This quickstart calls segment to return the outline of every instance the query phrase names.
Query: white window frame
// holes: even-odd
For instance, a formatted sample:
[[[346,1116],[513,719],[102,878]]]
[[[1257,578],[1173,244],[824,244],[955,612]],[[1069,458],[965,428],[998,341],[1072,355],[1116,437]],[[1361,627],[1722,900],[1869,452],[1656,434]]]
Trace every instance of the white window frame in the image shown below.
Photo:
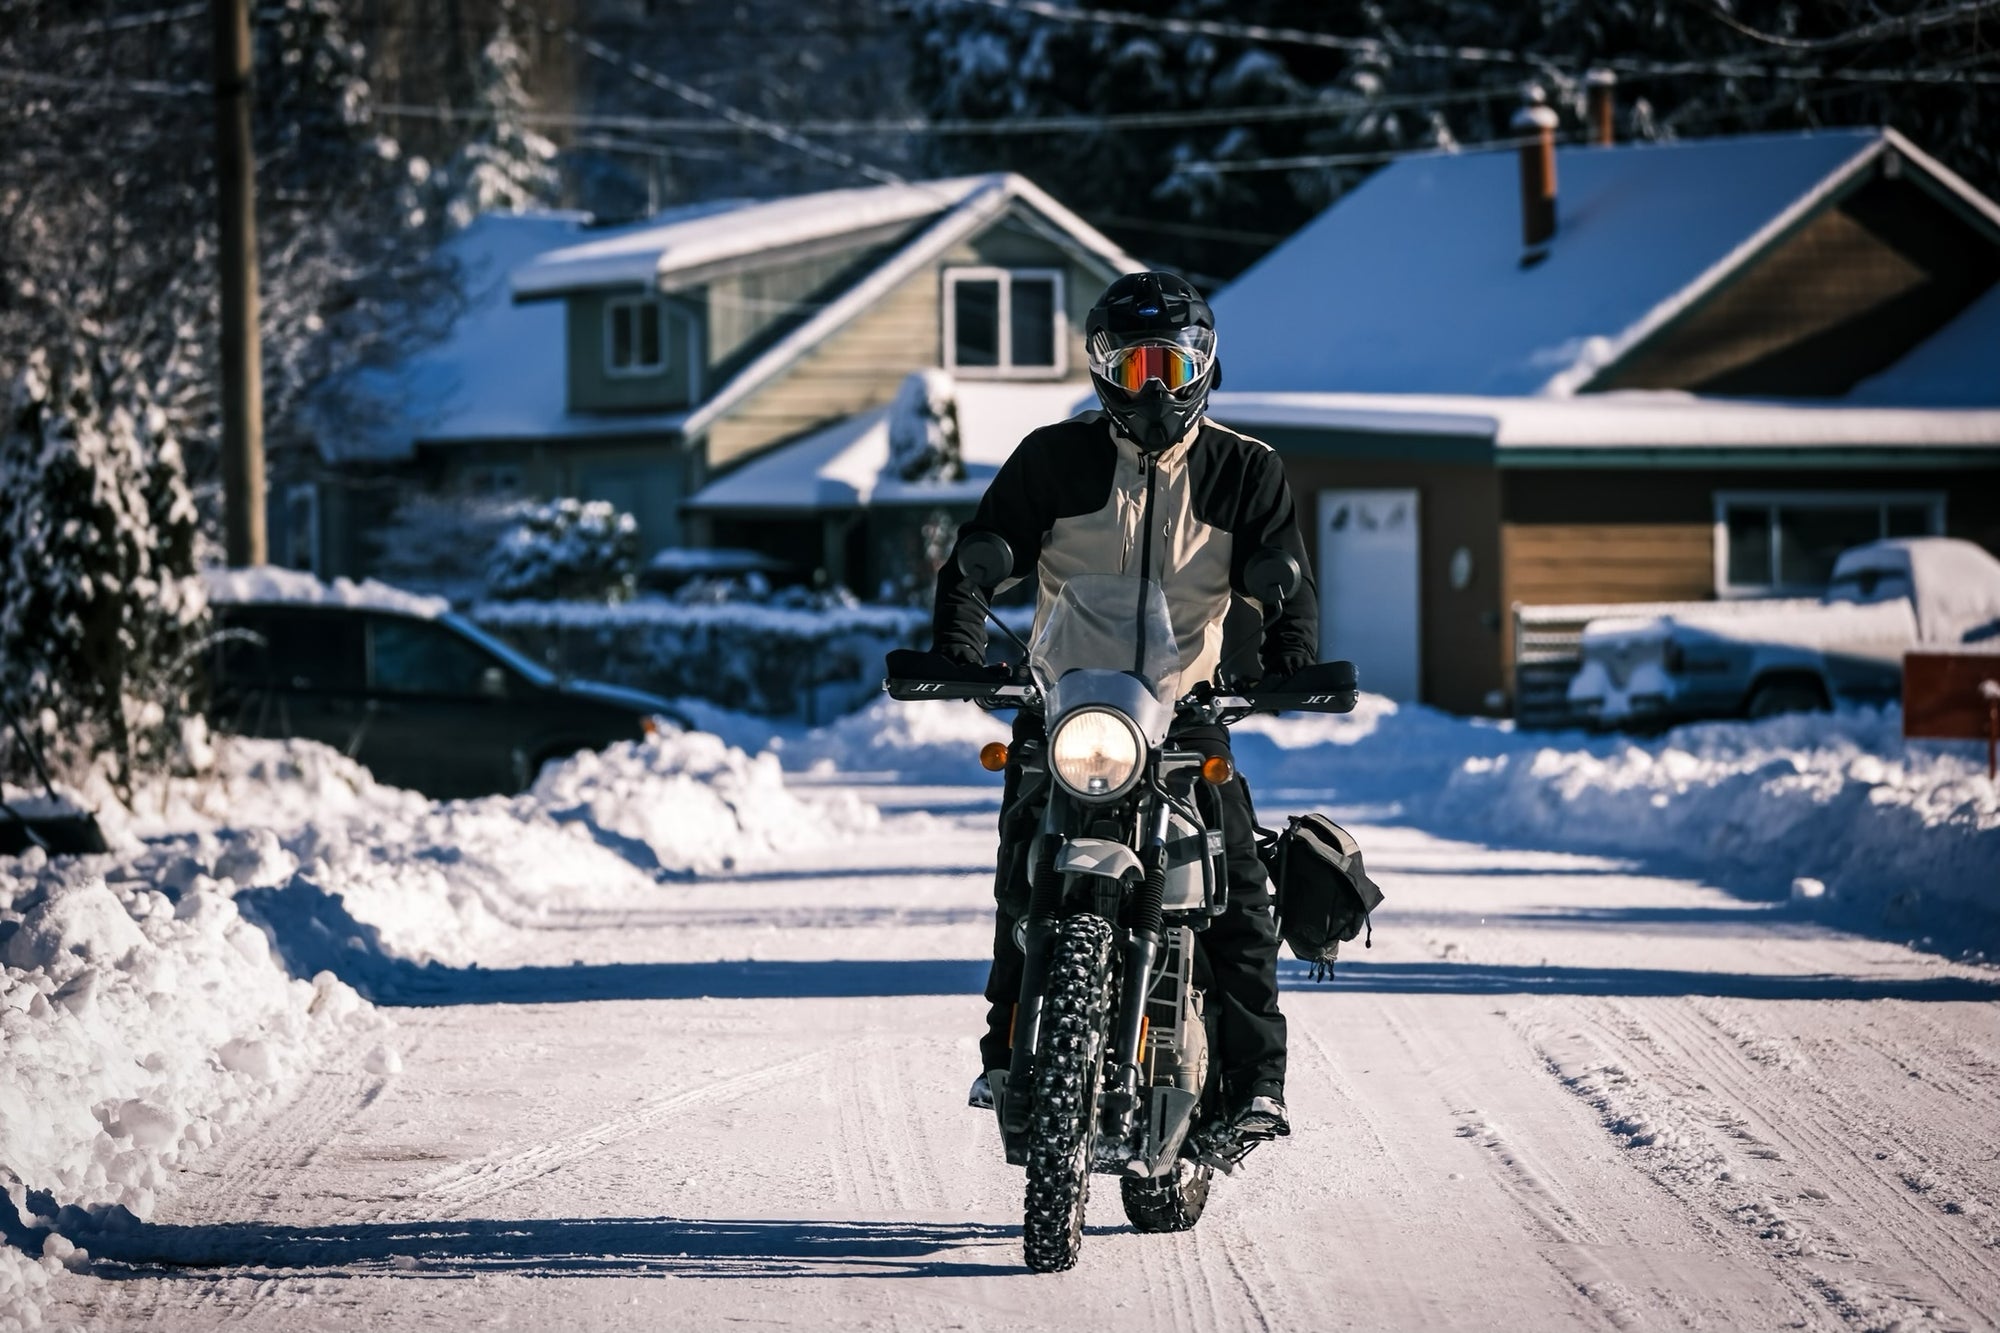
[[[1774,563],[1778,552],[1775,513],[1780,508],[1862,509],[1872,505],[1878,512],[1878,534],[1886,531],[1886,511],[1889,506],[1921,505],[1928,509],[1930,536],[1945,533],[1946,493],[1935,491],[1870,491],[1796,490],[1792,491],[1719,491],[1714,493],[1713,578],[1717,597],[1724,599],[1816,594],[1824,589],[1776,583],[1745,585],[1729,583],[1728,512],[1733,506],[1766,507],[1771,511],[1771,549]]]
[[[978,266],[955,266],[945,269],[941,289],[943,334],[942,361],[944,368],[963,378],[1020,379],[1062,379],[1068,375],[1069,326],[1067,320],[1065,274],[1061,268]],[[1012,361],[1011,318],[1012,284],[1017,279],[1051,280],[1053,287],[1054,333],[1054,362],[1049,365],[1013,366]],[[961,281],[997,281],[999,294],[997,366],[960,366],[957,361],[956,288]]]
[[[609,298],[604,304],[602,355],[604,372],[607,378],[632,378],[657,376],[665,371],[668,363],[670,339],[668,304],[657,295]],[[613,327],[617,312],[623,310],[651,310],[659,321],[659,360],[649,363],[634,361],[631,365],[620,367],[613,362],[614,346]],[[636,358],[640,346],[636,321],[633,330],[633,350]]]

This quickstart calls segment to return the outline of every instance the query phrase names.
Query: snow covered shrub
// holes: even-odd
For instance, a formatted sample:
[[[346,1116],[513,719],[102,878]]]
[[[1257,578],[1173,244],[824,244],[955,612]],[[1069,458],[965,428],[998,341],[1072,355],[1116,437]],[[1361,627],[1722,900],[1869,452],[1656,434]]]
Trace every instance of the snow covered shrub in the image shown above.
[[[488,587],[493,596],[504,600],[537,599],[615,601],[629,597],[635,584],[638,561],[637,524],[630,514],[618,512],[609,502],[565,498],[527,509],[497,543],[488,566]]]
[[[124,368],[108,366],[102,352],[77,342],[53,355],[33,350],[12,382],[0,435],[0,479],[9,501],[0,515],[0,573],[8,593],[0,606],[0,691],[54,763],[76,776],[103,760],[121,797],[128,794],[135,775],[163,770],[173,762],[182,723],[191,717],[196,648],[206,624],[206,600],[195,572],[197,517],[179,451],[160,412],[118,390]]]
[[[476,136],[459,150],[445,171],[446,215],[451,227],[463,228],[484,212],[518,213],[556,203],[561,191],[561,176],[553,164],[558,151],[554,143],[528,126],[525,117],[534,105],[522,79],[529,63],[527,55],[504,25],[482,49],[476,102],[486,117]]]
[[[928,369],[914,372],[905,378],[889,410],[888,425],[891,465],[904,481],[961,481],[966,476],[960,449],[960,433],[953,378],[944,370]]]

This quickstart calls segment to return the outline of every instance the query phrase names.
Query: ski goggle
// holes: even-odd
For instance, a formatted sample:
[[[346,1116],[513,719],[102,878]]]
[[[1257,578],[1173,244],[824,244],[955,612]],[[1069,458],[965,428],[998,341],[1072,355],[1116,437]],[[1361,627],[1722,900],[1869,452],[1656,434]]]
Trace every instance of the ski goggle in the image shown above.
[[[1210,359],[1178,345],[1161,342],[1145,342],[1110,351],[1104,355],[1098,369],[1103,378],[1126,392],[1138,393],[1148,381],[1157,380],[1170,392],[1176,392],[1196,382],[1206,371]]]

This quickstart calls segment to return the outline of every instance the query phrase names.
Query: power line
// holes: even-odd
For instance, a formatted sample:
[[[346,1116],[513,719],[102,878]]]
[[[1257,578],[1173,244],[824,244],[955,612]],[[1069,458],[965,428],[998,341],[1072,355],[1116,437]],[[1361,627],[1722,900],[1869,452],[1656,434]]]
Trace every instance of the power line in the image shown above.
[[[1421,108],[1518,96],[1518,87],[1511,85],[1376,97],[1329,98],[1297,104],[1152,112],[1061,115],[1000,120],[895,118],[806,120],[787,123],[781,127],[799,134],[853,136],[929,135],[1002,137],[1060,133],[1103,132],[1157,128],[1231,127],[1238,125],[1326,120],[1375,111]],[[706,119],[641,117],[602,113],[530,112],[521,113],[525,122],[552,127],[601,129],[640,133],[739,133],[738,127]],[[392,117],[453,121],[490,120],[491,112],[478,108],[386,103],[374,106],[375,114]]]
[[[1066,8],[1046,0],[956,0],[960,5],[979,6],[1007,13],[1027,14],[1073,24],[1131,28],[1281,45],[1294,45],[1419,60],[1552,68],[1602,67],[1633,78],[1707,76],[1837,81],[1905,85],[1945,85],[1962,82],[2000,83],[2000,73],[1829,68],[1724,57],[1711,60],[1661,61],[1631,57],[1538,54],[1501,48],[1422,43],[1406,44],[1378,37],[1351,37],[1290,28],[1212,20],[1159,17],[1111,10]],[[2000,0],[1978,0],[1978,8],[2000,7]]]
[[[546,34],[559,36],[587,54],[647,84],[709,112],[741,128],[819,160],[884,184],[903,184],[903,177],[836,149],[817,144],[776,123],[730,105],[702,91],[651,68],[582,33],[574,25],[537,17],[530,8],[516,0],[500,0],[501,8],[511,17],[521,17],[538,24]]]
[[[1516,148],[1540,139],[1519,136],[1444,147],[1366,151],[1236,160],[1206,160],[1184,164],[1185,168],[1221,174],[1376,165],[1409,159],[1452,157],[1482,152]],[[1576,142],[1580,135],[1557,135],[1557,142]]]
[[[1983,14],[2000,8],[2000,0],[1970,0],[1936,9],[1882,20],[1829,37],[1812,39],[1795,38],[1761,31],[1741,21],[1711,0],[1706,10],[1710,17],[1754,41],[1788,50],[1821,51],[1862,44],[1888,37],[1909,36],[1974,20]]]

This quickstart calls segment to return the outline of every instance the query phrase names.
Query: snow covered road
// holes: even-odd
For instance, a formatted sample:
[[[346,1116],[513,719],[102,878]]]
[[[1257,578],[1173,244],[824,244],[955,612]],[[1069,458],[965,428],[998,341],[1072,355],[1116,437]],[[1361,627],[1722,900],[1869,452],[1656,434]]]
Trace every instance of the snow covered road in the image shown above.
[[[482,953],[479,968],[425,970],[416,1006],[392,1010],[400,1072],[366,1058],[378,1035],[326,1059],[292,1102],[174,1178],[150,1223],[86,1237],[94,1275],[57,1284],[46,1317],[56,1327],[966,1328],[1992,1328],[2000,1313],[2000,989],[1993,972],[1817,927],[1808,916],[1591,856],[1491,850],[1390,825],[1359,830],[1389,898],[1371,951],[1344,962],[1332,987],[1288,973],[1295,1137],[1258,1153],[1189,1236],[1135,1236],[1100,1183],[1081,1265],[1065,1276],[1030,1276],[1018,1262],[1019,1174],[1002,1164],[990,1119],[965,1108],[990,922],[991,788],[873,788],[880,828],[731,877],[662,887],[648,906],[568,909]]]

